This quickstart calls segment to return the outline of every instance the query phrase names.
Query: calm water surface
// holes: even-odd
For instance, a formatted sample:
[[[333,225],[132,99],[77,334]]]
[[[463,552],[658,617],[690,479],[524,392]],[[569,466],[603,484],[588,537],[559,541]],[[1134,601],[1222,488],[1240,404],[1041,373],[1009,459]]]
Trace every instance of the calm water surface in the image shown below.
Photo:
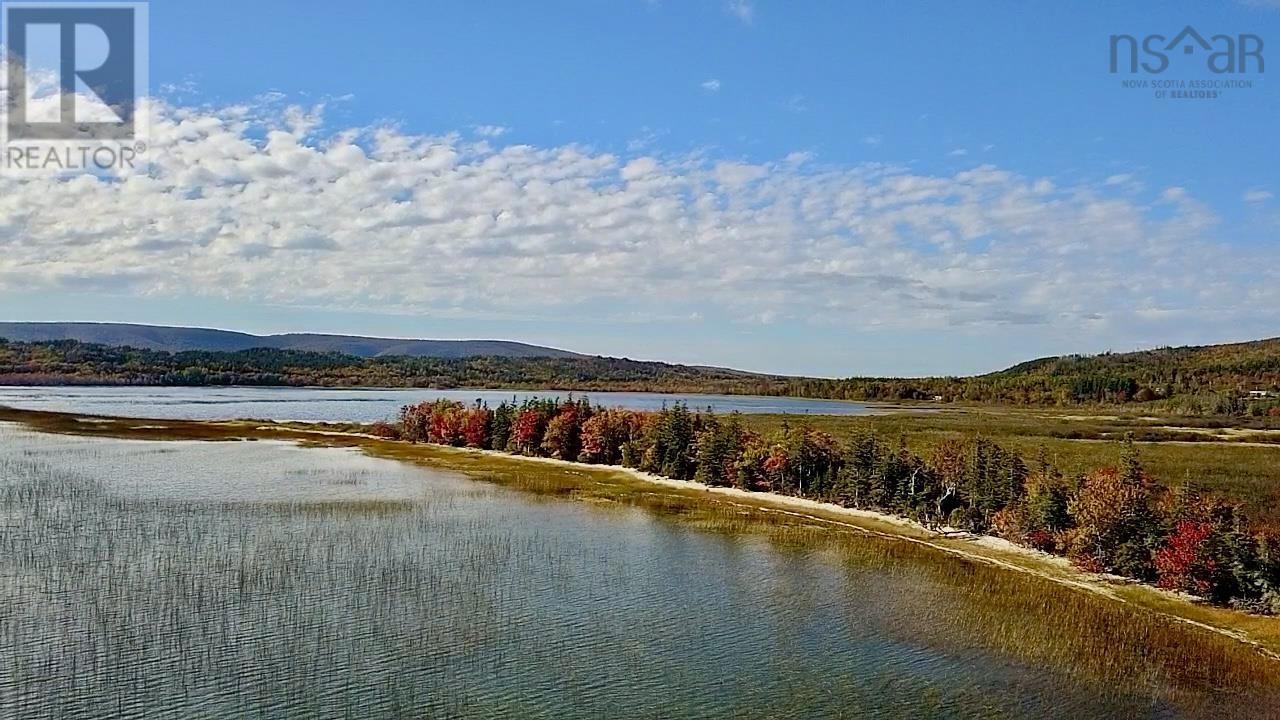
[[[0,387],[0,404],[25,409],[132,417],[204,420],[219,420],[243,418],[333,422],[368,422],[393,418],[404,405],[443,397],[469,403],[481,398],[493,406],[504,400],[532,397],[565,397],[569,394],[554,391],[381,389],[248,388],[109,387]],[[692,408],[712,407],[718,412],[860,415],[886,411],[885,407],[840,401],[746,396],[602,392],[576,393],[575,397],[586,395],[595,404],[639,410],[658,410],[665,404],[685,402]]]
[[[759,538],[704,533],[646,512],[547,499],[339,449],[305,449],[277,442],[145,442],[43,435],[0,423],[0,719],[23,718],[791,718],[1177,718],[1175,710],[1105,691],[995,654],[930,642],[930,628],[948,623],[947,611],[913,601],[928,575],[888,577],[821,552],[778,548]]]

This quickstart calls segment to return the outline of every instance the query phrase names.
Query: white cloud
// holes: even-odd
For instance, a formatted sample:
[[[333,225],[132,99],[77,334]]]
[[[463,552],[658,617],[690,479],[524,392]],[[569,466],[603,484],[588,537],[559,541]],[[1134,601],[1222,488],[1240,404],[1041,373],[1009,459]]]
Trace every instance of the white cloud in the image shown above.
[[[458,134],[414,135],[389,127],[326,129],[322,109],[291,109],[274,101],[214,110],[154,105],[151,170],[121,177],[0,178],[0,292],[98,291],[139,296],[224,298],[239,302],[466,317],[567,317],[598,323],[623,315],[814,323],[850,329],[1042,324],[1069,333],[1106,319],[1109,329],[1165,317],[1215,328],[1266,312],[1280,300],[1280,250],[1216,242],[1217,217],[1186,189],[1169,188],[1155,205],[1141,204],[1107,181],[1085,184],[1026,177],[988,164],[953,174],[930,174],[877,164],[847,167],[813,166],[803,152],[765,163],[718,161],[703,155],[611,154],[573,145],[491,147]]]
[[[701,83],[701,88],[708,93],[717,93],[721,88],[721,83],[718,79],[712,78]]]
[[[768,169],[763,166],[732,162],[722,162],[716,164],[714,170],[714,178],[718,184],[728,187],[738,187],[762,178],[768,174]]]
[[[1250,203],[1262,203],[1270,200],[1274,197],[1273,193],[1264,189],[1256,188],[1243,193],[1243,201]]]
[[[655,159],[651,157],[640,157],[629,162],[621,169],[619,174],[622,179],[628,181],[632,181],[656,175],[661,169],[659,162]]]
[[[955,157],[962,157],[968,155],[968,150],[963,148],[957,148],[947,152],[948,156]]]
[[[498,125],[478,125],[473,127],[474,133],[479,136],[489,138],[496,138],[508,133],[510,129],[506,127]]]
[[[878,135],[867,135],[862,138],[863,143],[870,146],[879,146],[883,141],[883,136],[876,134]]]

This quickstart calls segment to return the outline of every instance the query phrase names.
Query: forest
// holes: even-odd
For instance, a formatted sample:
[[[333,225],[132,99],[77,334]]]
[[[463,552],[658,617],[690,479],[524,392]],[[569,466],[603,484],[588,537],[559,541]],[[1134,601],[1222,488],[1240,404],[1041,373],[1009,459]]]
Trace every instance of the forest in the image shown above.
[[[1166,348],[1135,352],[1061,356],[1028,361],[994,373],[965,377],[904,379],[884,378],[853,378],[837,380],[794,379],[789,382],[803,393],[843,399],[877,400],[938,399],[945,402],[966,401],[1016,405],[1147,404],[1172,413],[1196,415],[1266,414],[1276,407],[1280,391],[1280,338],[1246,343],[1192,347]],[[1261,403],[1249,394],[1262,394]]]
[[[835,379],[759,374],[728,369],[603,357],[482,357],[442,358],[391,356],[364,358],[336,353],[263,348],[234,351],[197,351],[171,352],[89,344],[69,340],[25,343],[0,340],[0,383],[15,385],[58,384],[352,386],[445,388],[472,387],[598,391],[602,390],[770,395],[886,402],[981,403],[1028,406],[1141,405],[1153,412],[1205,416],[1280,415],[1280,340],[1085,356],[1065,356],[1029,361],[999,372],[965,377],[905,378],[858,377]]]
[[[1131,439],[1120,445],[1117,464],[1067,478],[1042,453],[1030,461],[983,437],[944,441],[923,457],[908,450],[904,439],[889,440],[867,430],[844,439],[801,425],[787,425],[766,436],[746,428],[739,417],[692,411],[678,402],[656,413],[602,408],[583,400],[527,400],[490,406],[442,400],[406,406],[395,423],[376,423],[371,432],[382,438],[488,450],[592,464],[624,466],[680,480],[802,497],[909,518],[936,529],[943,527],[993,534],[1027,547],[1064,556],[1087,571],[1114,574],[1256,613],[1280,613],[1280,529],[1251,526],[1240,507],[1181,488],[1170,490],[1149,476]]]
[[[384,387],[435,388],[478,387],[584,390],[622,390],[668,392],[747,392],[756,387],[754,381],[767,378],[730,370],[600,357],[568,358],[469,357],[451,358],[393,356],[366,358],[336,353],[267,348],[232,351],[191,351],[173,352],[83,343],[69,340],[24,343],[0,341],[0,384],[24,385],[98,384],[103,385]]]

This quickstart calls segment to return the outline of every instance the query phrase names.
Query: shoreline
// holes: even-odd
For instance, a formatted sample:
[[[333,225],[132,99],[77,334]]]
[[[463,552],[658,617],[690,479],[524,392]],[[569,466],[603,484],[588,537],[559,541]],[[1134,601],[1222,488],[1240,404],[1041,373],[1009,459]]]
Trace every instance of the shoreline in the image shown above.
[[[1119,593],[1118,588],[1132,588],[1158,595],[1164,600],[1196,607],[1212,607],[1192,596],[1143,584],[1120,576],[1092,573],[1077,568],[1066,558],[1025,547],[996,536],[975,534],[944,526],[936,530],[905,517],[771,492],[750,491],[732,487],[709,486],[692,481],[674,479],[623,466],[597,465],[551,458],[517,455],[501,451],[390,440],[369,434],[319,430],[301,430],[306,433],[326,436],[358,438],[413,447],[419,444],[440,451],[549,465],[578,471],[589,469],[619,473],[647,484],[695,492],[703,492],[744,501],[742,505],[771,512],[779,512],[838,526],[864,534],[898,542],[908,542],[940,552],[1011,571],[1030,575],[1070,588],[1090,592],[1120,603],[1134,604]],[[1280,651],[1253,637],[1246,630],[1216,625],[1145,605],[1139,605],[1146,611],[1247,644],[1268,658],[1280,661]],[[1012,562],[995,555],[966,550],[953,543],[967,543],[998,554],[1012,555],[1032,563],[1048,566],[1057,572]],[[836,519],[831,515],[899,529],[895,532]],[[1247,617],[1257,617],[1224,608],[1213,608]],[[259,430],[269,430],[271,426],[258,426]]]
[[[389,391],[519,393],[626,394],[752,398],[767,400],[788,399],[911,411],[942,410],[949,404],[927,401],[894,400],[862,400],[782,394],[762,395],[757,393],[586,388],[528,387],[463,387],[347,385],[280,385],[226,384],[180,385],[90,382],[83,383],[75,382],[16,384],[0,382],[0,389],[69,388],[215,389],[318,390],[351,391]],[[951,403],[956,408],[968,407],[958,403]]]
[[[539,398],[592,397],[615,395],[642,395],[663,397],[663,403],[682,403],[692,409],[709,407],[713,404],[694,404],[701,400],[756,400],[767,403],[791,402],[830,406],[828,410],[843,408],[839,411],[825,412],[820,410],[773,408],[760,412],[743,412],[733,407],[715,411],[724,414],[739,412],[745,415],[782,415],[852,417],[877,416],[920,413],[931,414],[966,410],[963,406],[917,401],[858,400],[781,394],[765,395],[755,393],[637,389],[624,389],[532,387],[454,387],[299,385],[172,385],[108,383],[7,384],[0,382],[0,391],[11,390],[23,391],[50,388],[69,390],[78,389],[112,390],[118,389],[167,390],[277,390],[318,391],[372,393],[378,392],[467,393],[526,395]],[[314,424],[344,424],[348,422],[367,424],[372,421],[348,421],[280,420],[272,421]],[[233,422],[252,418],[205,419],[204,422]],[[641,410],[645,408],[615,405],[626,409]],[[57,411],[32,410],[30,412],[53,412]]]
[[[1280,618],[1268,618],[1212,606],[1193,596],[1140,583],[1120,576],[1087,572],[1072,565],[1067,558],[1026,547],[993,535],[979,535],[945,526],[935,530],[906,517],[770,492],[744,490],[733,487],[710,486],[692,481],[675,479],[623,466],[590,464],[553,458],[519,455],[502,451],[385,439],[371,434],[318,429],[291,428],[313,435],[356,438],[408,447],[428,447],[435,451],[547,465],[581,473],[584,469],[617,473],[647,484],[699,493],[708,493],[738,501],[741,505],[771,512],[779,512],[832,525],[888,540],[913,543],[940,552],[1011,571],[1030,575],[1070,588],[1090,592],[1120,603],[1134,604],[1120,593],[1122,588],[1153,594],[1163,600],[1195,608],[1212,609],[1245,617],[1271,619],[1280,625]],[[1269,646],[1243,629],[1218,625],[1137,603],[1146,611],[1247,644],[1268,658],[1280,661],[1280,649]],[[958,547],[959,542],[987,550],[990,554]],[[1020,564],[998,556],[1014,556],[1030,564]],[[269,432],[273,426],[259,425],[256,429]]]
[[[1191,597],[1114,576],[1089,573],[1073,566],[1066,558],[1027,548],[996,537],[951,530],[935,530],[903,517],[781,494],[711,486],[663,477],[631,468],[516,455],[500,451],[391,440],[366,433],[325,428],[320,423],[272,424],[259,421],[205,421],[126,418],[12,409],[0,406],[0,421],[11,421],[42,432],[150,440],[198,440],[202,441],[272,439],[304,443],[327,439],[372,455],[397,461],[440,465],[430,455],[479,458],[519,465],[539,464],[571,471],[573,475],[622,477],[645,486],[711,496],[724,503],[806,519],[828,526],[892,541],[908,543],[1003,570],[1033,576],[1068,589],[1086,592],[1242,643],[1270,660],[1280,661],[1280,619],[1209,605]],[[474,477],[484,474],[483,468],[455,471]]]

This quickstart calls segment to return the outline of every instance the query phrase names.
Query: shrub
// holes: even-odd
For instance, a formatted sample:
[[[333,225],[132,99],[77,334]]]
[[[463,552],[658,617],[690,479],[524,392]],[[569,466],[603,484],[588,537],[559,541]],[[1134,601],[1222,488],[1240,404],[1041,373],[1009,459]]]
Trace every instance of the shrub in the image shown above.
[[[378,421],[373,424],[370,430],[370,434],[383,439],[397,440],[401,439],[401,432],[395,425],[382,421]]]

